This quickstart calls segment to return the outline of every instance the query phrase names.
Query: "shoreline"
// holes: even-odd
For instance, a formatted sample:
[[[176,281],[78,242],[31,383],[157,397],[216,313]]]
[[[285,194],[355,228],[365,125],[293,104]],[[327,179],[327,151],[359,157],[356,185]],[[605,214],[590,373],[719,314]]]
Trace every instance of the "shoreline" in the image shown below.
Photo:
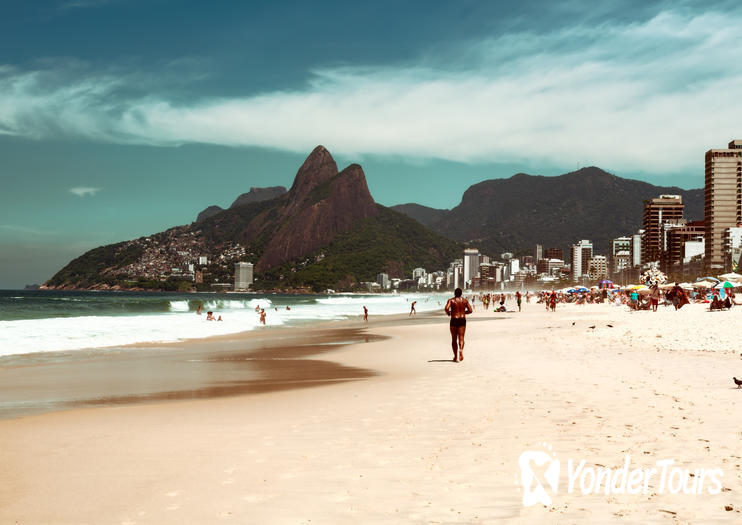
[[[151,342],[95,348],[7,355],[0,358],[0,420],[89,407],[101,407],[248,395],[272,391],[287,390],[364,379],[377,374],[375,370],[339,365],[327,355],[347,346],[383,340],[389,338],[367,330],[368,324],[355,320],[320,320],[303,326],[281,325],[173,342]],[[414,320],[403,314],[369,316],[375,331],[384,327],[402,325],[414,321],[418,324],[437,323],[443,314],[423,311]],[[147,368],[147,381],[137,378],[137,372]],[[64,392],[62,396],[54,394],[54,390]]]

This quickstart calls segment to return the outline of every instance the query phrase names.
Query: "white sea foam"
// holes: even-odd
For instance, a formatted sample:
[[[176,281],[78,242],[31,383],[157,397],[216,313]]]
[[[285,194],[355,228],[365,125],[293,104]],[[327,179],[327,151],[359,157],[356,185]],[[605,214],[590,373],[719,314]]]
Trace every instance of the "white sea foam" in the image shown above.
[[[309,299],[305,296],[293,304],[290,298],[282,297],[275,306],[273,301],[265,297],[246,299],[212,299],[203,301],[203,315],[199,316],[189,308],[190,304],[187,300],[170,300],[168,312],[133,315],[88,316],[0,321],[0,356],[6,355],[119,346],[136,343],[169,342],[249,331],[259,327],[259,317],[255,310],[257,306],[265,309],[267,326],[273,326],[355,318],[362,316],[364,304],[372,316],[405,313],[409,312],[411,301],[417,301],[416,309],[421,312],[441,308],[442,296],[404,295],[378,295],[380,296],[342,295]],[[222,315],[223,322],[205,321],[207,311],[213,311],[216,316]],[[291,310],[286,310],[286,304],[291,305]]]
[[[6,355],[115,346],[148,342],[168,342],[248,331],[258,327],[259,319],[255,312],[238,314],[237,312],[224,313],[222,322],[206,321],[206,315],[198,316],[190,312],[154,315],[118,316],[94,316],[7,321],[0,322],[0,355]],[[268,325],[281,325],[284,319],[274,316],[266,321]]]
[[[177,312],[185,312],[189,311],[189,302],[184,300],[180,301],[170,301],[170,310]]]

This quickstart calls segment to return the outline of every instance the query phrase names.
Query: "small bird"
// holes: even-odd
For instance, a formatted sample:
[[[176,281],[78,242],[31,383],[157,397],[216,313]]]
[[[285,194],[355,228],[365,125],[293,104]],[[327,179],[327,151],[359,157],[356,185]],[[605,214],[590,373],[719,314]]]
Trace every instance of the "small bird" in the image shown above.
[[[576,322],[572,322],[572,326],[574,326]]]
[[[608,327],[611,327],[612,329],[613,325],[609,324],[605,325]]]
[[[736,384],[738,389],[741,388],[742,388],[742,380],[740,380],[735,377],[733,377],[733,380],[735,384]]]
[[[590,329],[594,329],[597,327],[594,325],[589,327]]]

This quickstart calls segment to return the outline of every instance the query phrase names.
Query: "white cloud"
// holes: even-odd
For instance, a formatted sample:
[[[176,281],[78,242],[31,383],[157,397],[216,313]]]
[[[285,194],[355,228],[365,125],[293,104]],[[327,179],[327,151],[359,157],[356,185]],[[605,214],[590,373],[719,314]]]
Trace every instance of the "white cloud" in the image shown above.
[[[736,95],[742,92],[742,46],[738,45],[740,14],[708,12],[694,17],[665,11],[644,24],[574,26],[547,34],[510,34],[451,51],[445,64],[418,66],[328,69],[316,71],[305,90],[272,92],[241,98],[203,99],[188,103],[170,101],[166,95],[121,98],[119,88],[127,86],[127,77],[89,77],[48,88],[56,79],[52,72],[22,72],[0,67],[0,133],[37,137],[71,135],[99,141],[161,145],[195,142],[240,146],[261,146],[305,153],[319,143],[345,156],[371,154],[471,162],[520,162],[538,166],[598,165],[609,169],[658,173],[703,170],[703,151],[742,136],[742,105],[736,103]]]
[[[91,196],[95,196],[102,189],[91,187],[74,187],[69,190],[69,192],[80,197]]]
[[[94,8],[105,6],[111,3],[114,0],[71,0],[60,5],[58,8],[59,11],[63,11],[75,9]]]
[[[55,232],[44,230],[40,230],[38,229],[20,225],[4,224],[0,224],[0,229],[10,232],[15,233],[27,234],[36,235],[51,235],[55,233]]]

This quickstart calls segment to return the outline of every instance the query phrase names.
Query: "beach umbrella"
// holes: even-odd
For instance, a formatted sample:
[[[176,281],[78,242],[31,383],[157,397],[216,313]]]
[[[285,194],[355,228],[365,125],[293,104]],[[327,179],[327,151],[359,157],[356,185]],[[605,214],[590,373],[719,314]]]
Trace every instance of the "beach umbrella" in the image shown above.
[[[726,281],[738,281],[742,280],[742,275],[739,274],[734,272],[730,272],[730,273],[723,274],[718,277]]]
[[[696,282],[703,281],[707,281],[720,282],[720,279],[718,279],[714,277],[707,276],[707,277],[698,278],[696,281]]]
[[[587,292],[588,290],[587,288],[583,287],[579,287],[575,289],[577,290],[575,291],[580,292]]]
[[[709,288],[713,287],[716,283],[706,280],[701,280],[699,281],[698,281],[692,285],[693,287],[702,288]]]
[[[567,290],[567,293],[574,293],[577,291],[573,288],[571,288]]]
[[[732,283],[728,281],[723,281],[725,282],[716,283],[713,287],[718,289],[723,288],[733,288],[738,285]]]
[[[684,283],[686,282],[678,284],[680,287],[686,290],[692,290],[694,286],[689,283]]]

